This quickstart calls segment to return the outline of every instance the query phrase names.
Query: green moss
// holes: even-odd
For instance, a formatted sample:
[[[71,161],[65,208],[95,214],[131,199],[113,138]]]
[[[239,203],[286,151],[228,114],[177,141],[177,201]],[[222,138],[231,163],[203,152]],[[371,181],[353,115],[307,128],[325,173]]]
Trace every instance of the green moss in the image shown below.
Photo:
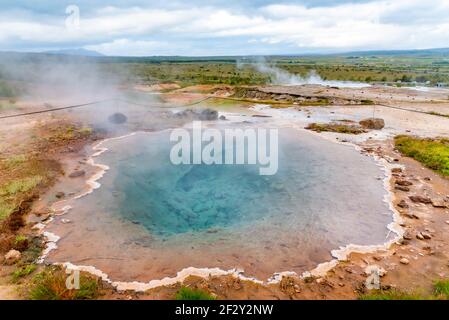
[[[446,139],[423,139],[415,137],[401,135],[395,138],[395,144],[397,149],[403,154],[420,162],[430,169],[434,170],[443,175],[449,176],[449,141]]]
[[[208,293],[204,291],[197,289],[193,289],[186,287],[182,287],[177,293],[175,297],[176,300],[215,300],[215,298]]]

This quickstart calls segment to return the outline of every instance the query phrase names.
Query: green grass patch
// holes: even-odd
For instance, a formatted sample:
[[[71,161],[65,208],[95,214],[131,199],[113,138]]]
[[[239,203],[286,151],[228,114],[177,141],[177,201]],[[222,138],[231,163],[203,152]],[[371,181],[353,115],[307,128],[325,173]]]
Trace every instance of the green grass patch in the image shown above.
[[[15,155],[3,160],[2,161],[4,165],[7,169],[12,169],[22,164],[27,160],[27,156],[23,154],[19,154],[21,155]]]
[[[373,292],[368,294],[364,294],[360,296],[359,295],[359,300],[426,300],[429,299],[425,297],[420,294],[416,293],[409,293],[397,290],[387,290],[389,291],[381,290],[377,290]]]
[[[449,176],[449,140],[445,139],[425,139],[409,136],[402,135],[395,138],[395,143],[396,147],[401,153],[418,161],[427,167],[445,176]]]
[[[26,236],[22,235],[17,235],[15,238],[14,242],[16,243],[14,244],[18,244],[24,241],[26,241],[29,239]]]
[[[0,189],[0,196],[13,196],[17,194],[18,193],[23,193],[27,192],[31,190],[37,186],[43,181],[43,177],[38,175],[35,176],[27,177],[26,178],[14,180],[8,183],[2,187]]]
[[[425,294],[418,291],[409,292],[403,291],[397,289],[387,290],[374,290],[367,294],[363,294],[359,296],[359,300],[449,300],[449,280],[445,280],[441,279],[443,280],[438,280],[433,283],[433,291],[429,294]]]
[[[15,283],[19,281],[20,279],[25,277],[31,274],[37,269],[37,265],[33,264],[30,264],[23,266],[19,269],[13,272],[12,275],[12,281]]]
[[[434,295],[438,296],[442,296],[446,298],[447,299],[449,299],[449,280],[439,280],[434,282]]]
[[[7,218],[14,210],[15,209],[15,205],[5,202],[1,197],[0,199],[0,222]]]
[[[32,300],[79,300],[94,299],[99,296],[99,285],[97,280],[82,274],[80,276],[80,289],[67,289],[66,282],[68,275],[60,268],[52,267],[37,274],[34,278],[29,293],[29,298]]]
[[[211,296],[210,294],[202,290],[197,289],[193,289],[186,287],[182,287],[176,294],[175,299],[178,300],[215,300],[215,297]]]

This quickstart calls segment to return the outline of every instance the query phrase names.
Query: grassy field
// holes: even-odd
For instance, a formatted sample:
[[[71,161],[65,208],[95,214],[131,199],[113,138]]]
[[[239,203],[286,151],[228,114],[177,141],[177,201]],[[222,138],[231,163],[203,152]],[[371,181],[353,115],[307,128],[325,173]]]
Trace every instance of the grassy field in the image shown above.
[[[74,65],[82,69],[90,64],[94,64],[99,76],[103,79],[119,79],[125,84],[141,83],[150,84],[161,82],[175,82],[183,86],[200,84],[259,85],[274,82],[270,75],[257,71],[253,63],[257,60],[246,57],[216,57],[194,58],[172,57],[129,58],[109,57],[96,58],[25,54],[18,57],[11,53],[0,65],[0,97],[12,97],[17,95],[18,86],[31,82],[35,79],[42,79],[42,75],[53,69],[51,65]],[[413,54],[409,55],[405,53],[400,55],[396,54],[389,55],[381,54],[308,56],[294,57],[283,56],[267,58],[267,63],[289,72],[294,75],[306,76],[312,71],[316,71],[324,80],[340,80],[403,85],[449,83],[449,61],[446,54]]]
[[[429,82],[434,85],[441,82],[445,83],[449,82],[449,64],[444,64],[445,60],[441,58],[391,57],[306,57],[302,58],[277,58],[270,61],[274,65],[293,74],[305,77],[314,70],[325,80],[341,80],[350,81],[395,83],[399,85],[413,82],[424,83]],[[274,81],[269,75],[258,72],[251,64],[239,65],[236,60],[216,62],[212,61],[169,62],[135,63],[112,64],[107,62],[102,68],[123,73],[127,70],[140,81],[146,83],[161,82],[177,82],[183,86],[197,84],[259,85]]]
[[[430,294],[426,294],[422,292],[417,291],[413,292],[409,292],[401,291],[396,289],[388,290],[377,290],[370,293],[361,295],[359,298],[361,300],[449,300],[449,280],[436,280],[433,284],[432,292]]]
[[[422,163],[427,167],[445,176],[449,176],[449,140],[445,139],[425,139],[409,136],[397,136],[395,139],[396,148],[403,154],[416,160]]]

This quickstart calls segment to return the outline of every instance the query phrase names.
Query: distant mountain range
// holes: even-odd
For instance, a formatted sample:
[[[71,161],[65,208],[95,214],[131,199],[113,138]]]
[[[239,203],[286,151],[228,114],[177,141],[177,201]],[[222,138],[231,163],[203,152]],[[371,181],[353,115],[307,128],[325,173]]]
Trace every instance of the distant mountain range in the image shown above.
[[[76,48],[74,49],[52,50],[43,52],[43,53],[52,54],[66,55],[79,56],[96,57],[100,57],[105,55],[98,52],[81,48]]]
[[[162,61],[173,62],[196,61],[213,61],[234,62],[240,59],[249,59],[258,57],[257,55],[251,56],[212,56],[208,57],[204,56],[199,57],[189,56],[144,56],[140,57],[114,56],[107,56],[95,51],[79,48],[70,49],[52,50],[39,53],[13,52],[0,52],[0,56],[13,56],[27,58],[33,57],[35,58],[53,56],[58,59],[69,59],[77,57],[81,59],[99,59],[107,61],[135,62],[153,62]],[[325,57],[325,56],[357,57],[382,56],[397,56],[424,57],[428,56],[433,57],[449,57],[449,48],[436,48],[434,49],[398,50],[384,50],[362,51],[345,52],[341,53],[325,54],[290,54],[265,56],[268,58],[273,57],[287,57],[291,58],[300,57],[320,56]]]
[[[382,50],[362,51],[358,51],[350,52],[339,54],[334,54],[332,55],[350,56],[348,55],[361,56],[396,56],[400,55],[407,56],[434,56],[449,55],[449,48],[435,48],[433,49],[422,49],[400,50]]]

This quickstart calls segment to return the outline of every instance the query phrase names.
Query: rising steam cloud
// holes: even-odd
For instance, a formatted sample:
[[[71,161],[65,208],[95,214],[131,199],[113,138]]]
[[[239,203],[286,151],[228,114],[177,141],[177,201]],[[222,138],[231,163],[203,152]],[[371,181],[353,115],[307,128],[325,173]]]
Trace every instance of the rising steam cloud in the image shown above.
[[[326,80],[322,79],[320,75],[314,70],[310,71],[306,77],[301,77],[301,76],[292,74],[287,71],[277,67],[274,65],[269,63],[264,59],[259,59],[255,62],[247,63],[238,62],[238,67],[242,67],[244,65],[249,65],[256,69],[257,71],[265,74],[270,76],[272,83],[278,85],[304,85],[308,84],[312,85],[333,86],[340,87],[361,88],[370,86],[369,84],[360,82],[342,81]]]

